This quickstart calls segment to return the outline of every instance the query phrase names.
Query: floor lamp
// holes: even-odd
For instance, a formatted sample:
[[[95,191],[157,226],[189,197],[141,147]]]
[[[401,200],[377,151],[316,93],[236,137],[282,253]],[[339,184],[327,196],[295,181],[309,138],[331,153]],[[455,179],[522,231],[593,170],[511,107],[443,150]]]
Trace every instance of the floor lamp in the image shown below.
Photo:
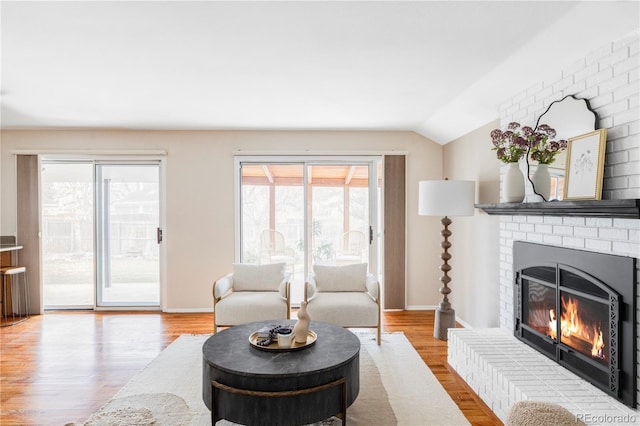
[[[448,251],[452,244],[447,239],[452,235],[448,228],[452,222],[449,216],[470,216],[474,214],[475,189],[475,181],[442,180],[419,181],[419,215],[428,216],[441,216],[443,242],[441,244],[443,251],[441,255],[442,263],[440,269],[443,273],[440,279],[442,286],[439,290],[443,297],[438,306],[435,316],[434,337],[443,340],[447,340],[447,328],[455,328],[455,312],[448,299],[451,289],[447,286],[451,280],[448,274],[452,267],[447,262],[452,258]]]

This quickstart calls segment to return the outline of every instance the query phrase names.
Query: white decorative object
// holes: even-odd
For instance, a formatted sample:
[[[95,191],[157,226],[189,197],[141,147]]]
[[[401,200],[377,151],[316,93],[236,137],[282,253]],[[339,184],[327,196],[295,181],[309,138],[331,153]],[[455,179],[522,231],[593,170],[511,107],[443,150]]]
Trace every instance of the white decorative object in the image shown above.
[[[564,200],[585,200],[589,199],[600,200],[602,195],[604,165],[606,141],[607,129],[603,128],[592,132],[569,139],[568,151],[567,155],[564,194]]]
[[[307,302],[302,300],[300,308],[297,314],[298,320],[294,327],[294,338],[295,342],[300,343],[306,343],[309,332],[310,321],[310,317],[307,311]]]
[[[280,328],[277,333],[278,341],[278,346],[281,348],[290,348],[291,346],[293,336],[294,336],[291,329],[289,328]]]
[[[532,177],[533,186],[536,192],[544,198],[543,202],[544,201],[549,201],[550,196],[550,192],[551,180],[549,172],[549,164],[538,164],[536,169]]]
[[[524,176],[519,167],[519,162],[507,163],[507,171],[504,177],[502,192],[502,201],[510,203],[519,203],[524,200],[525,192]]]

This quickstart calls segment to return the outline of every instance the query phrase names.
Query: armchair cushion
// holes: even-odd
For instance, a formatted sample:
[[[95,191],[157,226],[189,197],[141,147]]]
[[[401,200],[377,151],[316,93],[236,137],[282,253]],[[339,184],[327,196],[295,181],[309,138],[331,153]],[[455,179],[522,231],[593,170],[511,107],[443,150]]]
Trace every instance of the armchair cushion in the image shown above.
[[[375,327],[377,331],[376,341],[381,344],[380,303],[380,296],[379,283],[374,275],[366,272],[366,264],[363,264],[365,277],[360,281],[355,272],[361,273],[356,267],[362,268],[362,265],[350,265],[343,267],[321,267],[314,270],[321,273],[319,277],[314,273],[310,274],[305,284],[305,299],[308,303],[307,308],[312,321],[321,321],[340,325],[344,327]],[[357,286],[341,280],[350,275],[346,273],[337,280],[338,285],[334,286],[337,290],[331,290],[321,287],[323,281],[322,272],[327,272],[331,269],[337,270],[336,275],[345,268],[354,275],[353,280],[362,284]],[[336,278],[328,274],[329,278],[325,277],[324,279]],[[351,288],[357,288],[357,290],[345,291]],[[346,285],[339,285],[340,281]]]
[[[368,265],[366,263],[341,266],[313,265],[317,291],[320,292],[367,292],[366,282]]]
[[[279,291],[283,280],[285,276],[285,263],[275,263],[273,264],[263,264],[259,265],[251,264],[233,264],[233,287],[234,291]]]
[[[340,292],[326,293],[318,292],[308,304],[307,309],[312,320],[332,323],[345,327],[374,327],[378,326],[378,307],[376,303],[367,293],[361,292]]]
[[[220,300],[215,306],[215,320],[218,325],[232,326],[254,321],[271,319],[288,318],[288,307],[287,300],[278,293],[274,292],[241,291],[243,292],[233,292]]]

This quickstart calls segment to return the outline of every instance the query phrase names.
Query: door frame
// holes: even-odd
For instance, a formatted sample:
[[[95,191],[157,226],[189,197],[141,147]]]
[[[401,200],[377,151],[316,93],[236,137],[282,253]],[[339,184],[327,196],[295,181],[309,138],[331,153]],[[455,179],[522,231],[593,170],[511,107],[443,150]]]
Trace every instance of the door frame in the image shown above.
[[[157,167],[158,177],[158,227],[162,230],[161,207],[162,188],[161,183],[161,165],[159,161],[155,160],[99,160],[93,162],[94,170],[94,243],[95,265],[94,282],[95,286],[94,309],[113,308],[144,308],[157,309],[162,306],[162,282],[160,277],[161,265],[160,249],[164,246],[159,243],[158,262],[158,285],[159,299],[158,304],[147,302],[143,303],[133,302],[112,302],[103,300],[103,282],[105,274],[105,258],[104,254],[105,246],[104,228],[105,222],[105,203],[109,203],[110,201],[103,185],[103,167],[113,166],[118,167],[136,166],[145,167]]]
[[[89,153],[61,153],[55,152],[44,154],[38,154],[39,164],[50,162],[85,162],[93,164],[93,178],[96,183],[96,164],[157,164],[159,169],[159,226],[166,236],[166,153],[157,151],[149,152],[142,152],[93,154]],[[94,262],[94,274],[93,278],[94,294],[92,310],[98,311],[139,310],[166,311],[167,287],[166,281],[167,271],[167,262],[166,245],[163,240],[159,247],[159,287],[160,296],[159,305],[147,306],[97,306],[97,269]],[[94,221],[94,255],[97,256],[97,227]],[[94,186],[94,220],[95,222],[97,211],[95,185]],[[42,210],[39,200],[39,228],[42,229]],[[41,185],[40,174],[38,171],[38,186],[40,191]],[[41,294],[43,294],[43,280],[40,280]],[[40,265],[40,273],[42,273],[42,266]],[[44,300],[42,306],[44,312]],[[39,251],[42,252],[41,244]]]
[[[379,204],[379,194],[377,184],[380,178],[378,174],[378,163],[383,162],[383,155],[373,155],[369,154],[357,155],[331,155],[327,154],[317,155],[287,155],[283,154],[275,155],[250,155],[234,154],[234,206],[235,250],[234,256],[235,262],[240,262],[242,238],[241,230],[242,210],[241,183],[242,175],[241,164],[246,163],[269,164],[300,164],[303,168],[304,206],[308,205],[308,195],[306,182],[308,181],[307,170],[309,165],[320,164],[332,165],[353,164],[369,164],[369,225],[372,230],[373,238],[369,248],[369,271],[375,274],[378,279],[382,280],[381,261],[383,257],[381,239],[382,232],[379,228],[380,222],[379,218],[381,214],[378,210]],[[308,221],[305,213],[304,228],[304,235],[308,235]],[[305,248],[305,260],[309,254],[310,247]],[[304,274],[307,274],[306,267],[306,261]]]

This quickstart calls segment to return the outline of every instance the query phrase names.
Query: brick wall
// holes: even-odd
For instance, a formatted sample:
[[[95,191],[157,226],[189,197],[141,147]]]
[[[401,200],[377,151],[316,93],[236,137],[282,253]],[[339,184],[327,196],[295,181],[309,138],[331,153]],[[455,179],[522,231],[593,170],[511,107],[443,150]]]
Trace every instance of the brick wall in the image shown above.
[[[524,125],[534,125],[539,115],[544,112],[551,102],[571,94],[588,99],[599,118],[598,128],[607,128],[607,137],[603,191],[603,199],[640,198],[640,111],[639,107],[640,89],[640,30],[618,41],[609,43],[561,71],[551,75],[545,80],[516,95],[501,106],[501,127],[505,128],[510,121],[517,121]],[[640,219],[625,219],[537,216],[500,216],[500,328],[513,333],[513,268],[512,247],[514,241],[520,240],[640,258]],[[640,344],[638,358],[640,363]]]
[[[640,252],[640,220],[632,219],[590,218],[547,216],[502,216],[500,222],[500,327],[512,333],[514,325],[513,275],[513,241],[525,241],[625,256],[637,257]],[[640,298],[640,287],[637,292]],[[640,320],[640,311],[637,316]]]
[[[607,128],[607,138],[603,190],[603,199],[617,199],[640,198],[640,34],[639,30],[618,41],[609,43],[559,72],[550,74],[545,80],[534,85],[506,101],[500,108],[501,127],[505,129],[508,122],[515,121],[534,127],[539,116],[548,108],[551,103],[568,95],[588,99],[591,106],[598,115],[598,128]]]

